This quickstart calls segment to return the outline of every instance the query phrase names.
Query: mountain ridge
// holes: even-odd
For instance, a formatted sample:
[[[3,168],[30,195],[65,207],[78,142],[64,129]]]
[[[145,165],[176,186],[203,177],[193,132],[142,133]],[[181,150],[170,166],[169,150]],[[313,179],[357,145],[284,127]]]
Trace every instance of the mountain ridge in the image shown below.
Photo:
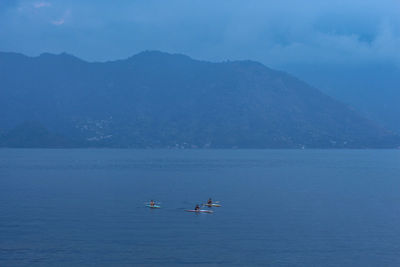
[[[169,147],[262,148],[345,148],[398,147],[398,136],[363,118],[347,106],[324,94],[306,83],[287,73],[271,69],[256,61],[232,61],[216,63],[196,60],[184,55],[153,51],[145,51],[126,59],[103,62],[88,62],[65,53],[55,55],[46,53],[37,57],[11,56],[0,53],[0,86],[5,89],[0,92],[0,123],[3,133],[26,121],[39,121],[50,131],[75,140],[80,140],[80,146],[120,147]]]

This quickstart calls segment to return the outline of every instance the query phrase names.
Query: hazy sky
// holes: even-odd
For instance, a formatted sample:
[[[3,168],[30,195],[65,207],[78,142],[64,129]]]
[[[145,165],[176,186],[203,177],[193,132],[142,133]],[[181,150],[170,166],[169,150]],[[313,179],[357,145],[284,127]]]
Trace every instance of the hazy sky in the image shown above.
[[[188,54],[193,57],[206,60],[247,59],[257,60],[274,67],[290,64],[326,63],[335,64],[400,63],[400,0],[345,0],[314,0],[310,1],[282,0],[273,1],[263,0],[122,0],[115,1],[97,0],[90,1],[80,0],[0,0],[0,51],[20,52],[30,55],[37,55],[43,52],[67,52],[88,60],[102,61],[127,57],[144,50],[158,50]]]

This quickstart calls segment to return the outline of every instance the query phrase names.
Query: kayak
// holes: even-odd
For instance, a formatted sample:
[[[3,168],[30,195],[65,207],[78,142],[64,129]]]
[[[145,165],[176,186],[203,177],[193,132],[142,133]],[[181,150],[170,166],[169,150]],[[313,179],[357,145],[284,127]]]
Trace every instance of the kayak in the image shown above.
[[[154,209],[158,209],[162,207],[158,205],[156,205],[150,206],[152,205],[148,204],[147,203],[146,207],[153,208]]]
[[[220,204],[216,204],[212,203],[214,204],[203,204],[203,206],[212,207],[221,207],[221,205]]]
[[[213,213],[213,211],[209,210],[186,210],[184,211],[190,212],[205,213]]]

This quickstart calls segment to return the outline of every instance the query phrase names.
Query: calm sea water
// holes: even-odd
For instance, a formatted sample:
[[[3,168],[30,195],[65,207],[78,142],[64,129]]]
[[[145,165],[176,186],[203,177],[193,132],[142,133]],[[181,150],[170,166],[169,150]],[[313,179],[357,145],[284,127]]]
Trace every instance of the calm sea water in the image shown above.
[[[0,154],[0,266],[400,266],[400,150],[107,150],[43,150],[1,149]],[[221,201],[222,208],[214,208],[215,214],[196,214],[183,211],[205,201],[209,197]],[[143,204],[151,199],[160,201],[163,209],[151,211]]]

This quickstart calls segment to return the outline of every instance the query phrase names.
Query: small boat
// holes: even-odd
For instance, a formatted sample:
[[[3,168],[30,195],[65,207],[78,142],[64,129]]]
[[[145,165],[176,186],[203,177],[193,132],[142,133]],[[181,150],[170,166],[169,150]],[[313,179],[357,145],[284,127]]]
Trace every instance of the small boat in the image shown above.
[[[162,207],[158,205],[152,205],[148,204],[145,206],[153,209],[158,209]]]
[[[190,212],[205,213],[213,213],[213,211],[209,210],[186,210],[184,211]]]
[[[222,207],[220,206],[222,205],[213,203],[211,204],[203,204],[203,206],[212,207]]]

